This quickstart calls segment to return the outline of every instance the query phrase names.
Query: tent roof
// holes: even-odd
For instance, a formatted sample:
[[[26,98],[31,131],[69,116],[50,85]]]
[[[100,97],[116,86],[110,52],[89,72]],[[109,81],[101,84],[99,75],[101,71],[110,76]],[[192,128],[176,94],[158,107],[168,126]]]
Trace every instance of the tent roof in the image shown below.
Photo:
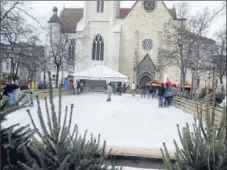
[[[77,79],[97,80],[117,81],[122,81],[126,82],[128,81],[128,77],[125,75],[118,72],[103,65],[97,65],[93,67],[88,69],[75,74],[74,77]]]

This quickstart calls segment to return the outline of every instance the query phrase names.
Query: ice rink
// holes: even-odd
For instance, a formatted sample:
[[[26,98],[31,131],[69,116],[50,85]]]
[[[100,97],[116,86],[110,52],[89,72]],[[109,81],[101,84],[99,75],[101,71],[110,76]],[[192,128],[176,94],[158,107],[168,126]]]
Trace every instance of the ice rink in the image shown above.
[[[127,94],[112,96],[112,102],[106,102],[107,95],[103,93],[87,93],[77,96],[63,96],[63,107],[62,115],[64,115],[65,106],[70,106],[70,104],[74,104],[74,109],[72,123],[79,125],[79,133],[83,134],[86,129],[88,130],[88,138],[92,132],[95,135],[101,134],[101,139],[107,141],[107,145],[113,145],[130,147],[153,148],[161,148],[164,141],[169,149],[175,149],[173,142],[174,138],[179,144],[179,139],[176,125],[179,124],[182,129],[186,122],[193,124],[193,117],[190,115],[172,106],[168,108],[158,108],[158,99],[153,99],[141,98],[139,94],[135,97],[129,94]],[[22,125],[32,124],[26,111],[27,107],[12,113],[6,117],[9,119],[2,124],[6,126],[18,123]],[[39,128],[40,126],[39,121],[38,121],[36,104],[33,108],[30,108],[33,118]],[[45,119],[46,117],[45,105],[42,105],[42,112]],[[56,110],[58,110],[58,98],[55,98]],[[43,99],[40,103],[44,103]]]

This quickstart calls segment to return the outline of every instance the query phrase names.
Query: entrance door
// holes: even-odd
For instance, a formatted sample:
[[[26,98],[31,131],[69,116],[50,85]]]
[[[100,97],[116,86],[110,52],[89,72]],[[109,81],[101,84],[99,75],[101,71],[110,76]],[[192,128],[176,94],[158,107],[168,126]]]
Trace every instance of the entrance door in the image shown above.
[[[144,76],[140,79],[140,83],[139,81],[140,85],[143,85],[149,82],[150,81],[151,81],[150,77],[148,76]]]

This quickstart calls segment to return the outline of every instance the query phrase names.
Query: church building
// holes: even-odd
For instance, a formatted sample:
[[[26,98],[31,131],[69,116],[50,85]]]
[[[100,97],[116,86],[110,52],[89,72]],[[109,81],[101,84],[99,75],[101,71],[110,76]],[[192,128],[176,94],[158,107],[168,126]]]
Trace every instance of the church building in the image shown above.
[[[171,23],[181,21],[177,19],[175,7],[168,9],[163,1],[146,0],[144,1],[136,1],[134,5],[130,8],[120,8],[120,1],[109,1],[99,0],[97,1],[84,1],[84,8],[63,8],[59,15],[59,20],[55,18],[58,17],[56,8],[54,8],[54,16],[50,19],[49,23],[60,24],[62,33],[67,33],[69,36],[69,45],[68,50],[69,58],[72,58],[74,69],[74,73],[77,73],[95,66],[96,65],[104,65],[129,77],[129,82],[131,83],[135,81],[142,84],[154,79],[162,81],[166,81],[167,77],[175,83],[179,83],[180,72],[177,66],[172,66],[165,69],[159,69],[159,49],[162,44],[162,38],[165,31]]]

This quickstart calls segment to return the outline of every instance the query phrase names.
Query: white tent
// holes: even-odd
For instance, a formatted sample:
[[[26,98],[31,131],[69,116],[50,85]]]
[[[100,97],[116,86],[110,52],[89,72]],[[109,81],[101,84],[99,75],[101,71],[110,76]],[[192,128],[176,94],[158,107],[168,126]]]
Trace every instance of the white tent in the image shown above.
[[[105,80],[109,82],[117,82],[119,81],[124,82],[128,82],[128,77],[118,72],[103,65],[97,65],[93,67],[88,69],[75,74],[74,77],[76,79],[96,80]]]

